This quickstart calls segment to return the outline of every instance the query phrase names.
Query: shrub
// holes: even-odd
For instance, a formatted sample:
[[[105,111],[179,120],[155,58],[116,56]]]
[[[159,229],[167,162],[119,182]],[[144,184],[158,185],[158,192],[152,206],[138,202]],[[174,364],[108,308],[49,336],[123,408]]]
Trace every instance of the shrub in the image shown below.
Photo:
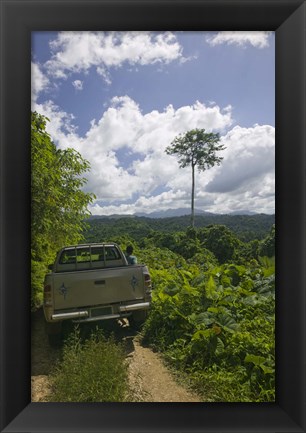
[[[43,285],[44,277],[46,273],[46,266],[43,262],[39,262],[31,259],[31,310],[34,311],[42,305],[43,301]]]
[[[199,272],[196,266],[189,265],[178,269],[173,267],[166,269],[152,270],[152,276],[155,283],[152,306],[149,317],[142,330],[143,341],[162,352],[166,360],[179,371],[186,373],[198,392],[208,401],[266,402],[275,400],[275,360],[274,348],[275,276],[274,259],[260,258],[260,263],[254,260],[250,265],[224,264]]]

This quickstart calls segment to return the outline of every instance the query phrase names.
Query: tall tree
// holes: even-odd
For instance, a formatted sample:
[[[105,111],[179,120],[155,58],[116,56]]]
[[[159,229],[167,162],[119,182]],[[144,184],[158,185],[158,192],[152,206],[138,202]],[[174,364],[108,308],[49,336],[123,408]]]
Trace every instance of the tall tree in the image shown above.
[[[192,169],[192,184],[191,207],[191,226],[194,227],[194,209],[195,187],[195,167],[197,167],[199,171],[204,171],[216,165],[220,165],[223,157],[217,155],[216,153],[226,148],[218,142],[220,142],[220,138],[218,133],[206,133],[204,129],[194,129],[178,136],[172,141],[171,145],[166,148],[166,153],[170,155],[176,155],[178,158],[179,166],[183,168],[190,165]]]
[[[84,219],[89,213],[87,209],[88,204],[94,199],[94,195],[83,191],[82,188],[87,180],[81,175],[89,169],[89,164],[78,152],[71,148],[64,150],[58,149],[52,141],[50,136],[46,131],[47,118],[33,111],[31,118],[31,241],[32,276],[33,301],[42,285],[42,278],[46,269],[46,265],[52,261],[57,250],[66,244],[79,242],[82,238],[82,233],[84,226]]]

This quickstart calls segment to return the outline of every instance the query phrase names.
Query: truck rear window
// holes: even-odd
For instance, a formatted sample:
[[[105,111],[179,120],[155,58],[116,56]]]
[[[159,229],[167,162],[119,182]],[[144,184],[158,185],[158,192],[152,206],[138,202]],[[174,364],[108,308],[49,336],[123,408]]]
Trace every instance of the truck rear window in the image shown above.
[[[122,259],[118,250],[115,246],[87,246],[83,246],[81,247],[74,247],[63,250],[60,257],[59,261],[59,265],[75,265],[75,269],[88,269],[92,267],[93,264],[96,268],[96,265],[106,266],[112,263],[117,260],[122,261]],[[69,270],[71,270],[71,266],[69,266]],[[119,265],[121,263],[116,263]]]
[[[76,263],[76,253],[75,248],[71,249],[68,249],[63,251],[60,257],[59,263],[62,264],[71,264]]]

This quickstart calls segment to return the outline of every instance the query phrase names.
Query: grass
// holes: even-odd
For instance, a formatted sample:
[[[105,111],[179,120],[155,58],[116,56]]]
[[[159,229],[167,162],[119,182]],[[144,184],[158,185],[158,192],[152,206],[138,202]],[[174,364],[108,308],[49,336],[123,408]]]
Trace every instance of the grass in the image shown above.
[[[90,337],[84,340],[81,338],[79,328],[76,327],[65,342],[63,348],[63,355],[61,360],[57,363],[51,376],[51,382],[52,390],[49,401],[56,402],[122,402],[127,401],[131,398],[128,377],[128,365],[126,361],[124,351],[121,345],[116,343],[112,337],[106,339],[101,330],[98,329],[90,335]]]

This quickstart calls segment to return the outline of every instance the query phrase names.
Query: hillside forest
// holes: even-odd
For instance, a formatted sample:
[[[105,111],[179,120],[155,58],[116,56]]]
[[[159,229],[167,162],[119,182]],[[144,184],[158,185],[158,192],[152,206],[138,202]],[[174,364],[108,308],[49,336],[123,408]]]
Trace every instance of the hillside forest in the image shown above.
[[[157,219],[133,216],[123,217],[88,217],[87,206],[95,197],[91,194],[85,194],[80,189],[86,181],[82,176],[89,168],[89,163],[73,150],[58,151],[45,130],[47,120],[33,112],[32,117],[32,252],[32,310],[41,306],[42,298],[43,278],[48,264],[53,262],[57,249],[67,244],[108,241],[117,242],[124,251],[127,245],[133,245],[139,263],[145,263],[149,268],[153,284],[152,308],[146,321],[141,330],[142,342],[161,353],[167,364],[207,402],[270,402],[275,400],[275,226],[274,215],[195,215],[194,227],[190,226],[190,216]],[[48,170],[56,164],[61,164],[53,176],[47,176]]]
[[[195,217],[196,228],[184,227],[190,217],[182,217],[167,219],[131,218],[97,218],[89,220],[88,229],[84,232],[85,242],[115,241],[124,249],[131,243],[140,263],[148,264],[154,287],[152,308],[142,331],[143,341],[156,350],[161,352],[169,364],[182,375],[186,375],[186,379],[206,401],[261,401],[274,401],[275,361],[274,351],[275,301],[275,228],[273,216],[258,215],[254,216],[224,216],[223,222],[229,222],[231,229],[226,224],[212,224],[213,216],[206,222],[204,216]],[[219,223],[221,216],[215,216]]]

